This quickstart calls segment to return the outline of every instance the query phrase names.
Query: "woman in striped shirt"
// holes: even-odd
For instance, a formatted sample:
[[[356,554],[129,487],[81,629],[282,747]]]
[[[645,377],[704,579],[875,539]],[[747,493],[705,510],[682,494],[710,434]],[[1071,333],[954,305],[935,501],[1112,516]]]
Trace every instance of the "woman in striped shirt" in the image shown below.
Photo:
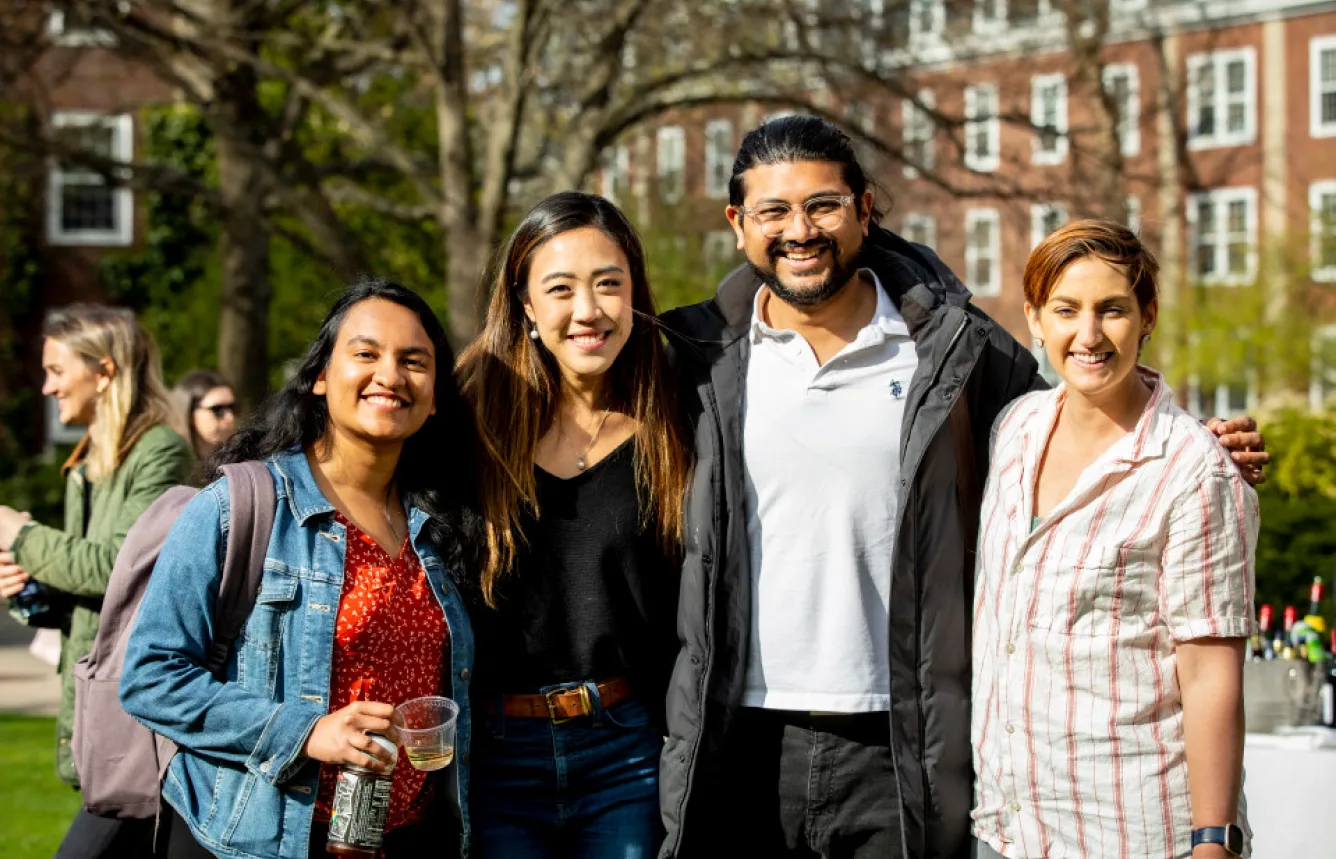
[[[1254,555],[1258,525],[1257,498],[1212,433],[1176,405],[1162,378],[1137,361],[1156,324],[1156,260],[1129,229],[1109,221],[1079,221],[1058,230],[1034,249],[1023,282],[1030,327],[1063,382],[1056,390],[1024,396],[1003,413],[994,429],[976,575],[972,738],[977,775],[973,825],[982,857],[1143,856],[1191,859],[1247,854],[1247,829],[1242,792],[1244,642],[1252,630]]]

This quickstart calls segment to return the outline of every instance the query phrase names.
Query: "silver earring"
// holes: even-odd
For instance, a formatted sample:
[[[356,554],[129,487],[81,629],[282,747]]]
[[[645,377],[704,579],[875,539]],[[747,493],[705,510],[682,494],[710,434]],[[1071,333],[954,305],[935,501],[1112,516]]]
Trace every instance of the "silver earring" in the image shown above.
[[[533,341],[538,341],[540,336],[535,326],[529,330],[528,335]]]
[[[1151,340],[1151,334],[1144,334],[1140,340],[1140,346],[1145,347]]]
[[[1044,340],[1037,338],[1033,340],[1034,349],[1044,349]]]

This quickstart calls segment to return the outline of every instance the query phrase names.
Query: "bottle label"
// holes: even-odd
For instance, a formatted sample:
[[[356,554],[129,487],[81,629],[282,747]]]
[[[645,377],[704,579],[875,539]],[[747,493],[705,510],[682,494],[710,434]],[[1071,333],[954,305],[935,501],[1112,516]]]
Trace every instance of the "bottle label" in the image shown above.
[[[340,770],[335,787],[328,836],[328,841],[373,851],[380,847],[389,810],[392,782],[390,778],[345,769]]]

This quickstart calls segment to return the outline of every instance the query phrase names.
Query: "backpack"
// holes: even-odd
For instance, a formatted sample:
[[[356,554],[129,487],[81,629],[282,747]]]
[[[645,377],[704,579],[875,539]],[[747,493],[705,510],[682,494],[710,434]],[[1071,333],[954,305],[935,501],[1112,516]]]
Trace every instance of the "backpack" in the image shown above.
[[[100,624],[92,650],[74,665],[75,703],[71,749],[82,792],[83,807],[92,814],[122,818],[154,818],[158,813],[162,780],[177,747],[135,720],[120,706],[118,689],[126,650],[137,611],[162,546],[182,510],[198,491],[195,487],[175,486],[165,492],[135,521],[117,555],[103,603]],[[246,462],[222,466],[230,497],[230,525],[219,593],[215,606],[215,635],[205,667],[221,681],[231,645],[251,614],[260,587],[265,553],[270,539],[277,504],[273,478],[262,462]]]

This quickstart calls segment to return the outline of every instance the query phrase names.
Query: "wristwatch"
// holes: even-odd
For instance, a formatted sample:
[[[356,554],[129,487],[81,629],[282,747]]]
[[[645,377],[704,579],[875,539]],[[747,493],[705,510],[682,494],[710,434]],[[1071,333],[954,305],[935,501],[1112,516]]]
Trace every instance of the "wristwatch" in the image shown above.
[[[1218,844],[1223,845],[1227,853],[1232,856],[1241,856],[1244,849],[1244,837],[1243,830],[1233,823],[1218,827],[1205,827],[1194,829],[1192,833],[1192,844],[1193,848],[1201,844]]]

